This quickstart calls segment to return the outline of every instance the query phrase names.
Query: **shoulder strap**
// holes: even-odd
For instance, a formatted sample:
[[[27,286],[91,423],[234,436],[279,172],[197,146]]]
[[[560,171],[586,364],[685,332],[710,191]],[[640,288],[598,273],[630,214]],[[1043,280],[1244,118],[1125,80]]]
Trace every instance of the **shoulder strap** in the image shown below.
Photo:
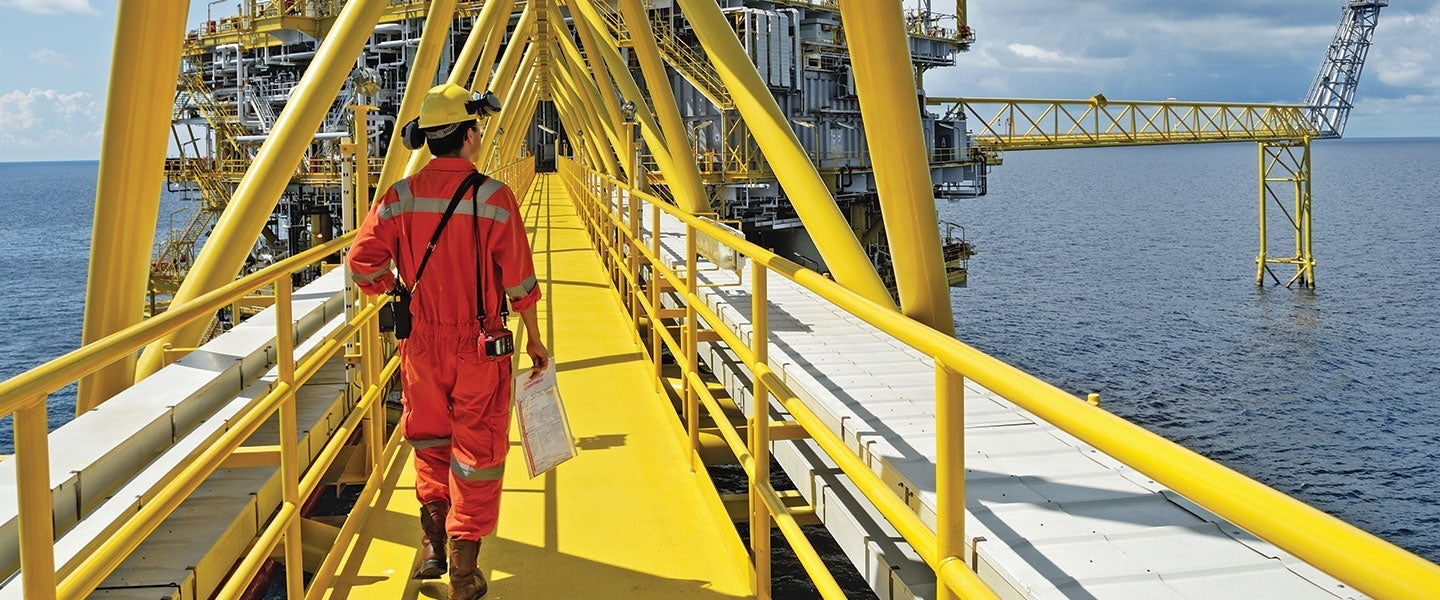
[[[490,178],[483,174],[479,174],[479,178],[472,196],[473,211],[476,216],[475,221],[476,265],[475,271],[476,285],[477,319],[483,329],[486,316],[484,304],[483,283],[481,266],[485,258],[483,242],[479,220],[479,207],[478,194],[479,190]],[[502,297],[501,311],[502,319],[508,314],[503,303]]]
[[[429,260],[444,229],[464,195],[470,190],[478,190],[479,185],[483,182],[483,177],[477,173],[472,173],[463,180],[456,190],[428,244],[410,288],[412,295],[417,292],[419,284]]]

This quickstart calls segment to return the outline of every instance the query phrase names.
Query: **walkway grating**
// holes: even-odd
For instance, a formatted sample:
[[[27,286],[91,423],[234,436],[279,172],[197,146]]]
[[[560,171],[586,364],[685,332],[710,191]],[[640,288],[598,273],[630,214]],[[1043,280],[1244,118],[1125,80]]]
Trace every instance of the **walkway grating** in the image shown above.
[[[487,599],[526,598],[748,598],[750,561],[705,472],[690,474],[683,434],[669,401],[655,390],[649,364],[557,175],[539,175],[522,206],[531,233],[538,277],[545,293],[540,308],[541,324],[557,364],[558,378],[580,451],[577,458],[534,480],[528,478],[514,427],[511,432],[512,454],[507,466],[499,531],[481,545],[481,570],[492,583]],[[366,521],[354,539],[337,541],[337,551],[345,551],[327,598],[444,598],[445,581],[418,582],[407,579],[416,560],[419,532],[411,455],[403,444],[392,444],[382,489],[374,496]]]

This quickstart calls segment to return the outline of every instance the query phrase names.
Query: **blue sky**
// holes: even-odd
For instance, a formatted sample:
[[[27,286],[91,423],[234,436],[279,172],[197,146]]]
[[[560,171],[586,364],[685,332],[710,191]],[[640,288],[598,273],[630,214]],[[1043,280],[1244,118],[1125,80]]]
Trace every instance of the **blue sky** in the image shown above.
[[[1165,99],[1301,102],[1340,16],[1340,0],[1212,0],[1207,2],[1162,0],[1109,0],[1105,2],[1075,2],[1071,0],[976,0],[970,3],[970,20],[979,37],[972,51],[958,58],[956,67],[932,72],[926,77],[930,95],[945,95],[1086,98],[1100,92],[1113,99]],[[101,0],[0,0],[0,161],[94,159],[98,154],[114,28],[115,3]],[[1395,0],[1384,11],[1347,133],[1349,137],[1440,136],[1440,62],[1432,40],[1440,38],[1440,0]],[[193,2],[190,23],[202,21],[209,2]],[[234,1],[215,4],[216,13],[234,13]],[[936,0],[936,8],[953,5],[953,0]]]

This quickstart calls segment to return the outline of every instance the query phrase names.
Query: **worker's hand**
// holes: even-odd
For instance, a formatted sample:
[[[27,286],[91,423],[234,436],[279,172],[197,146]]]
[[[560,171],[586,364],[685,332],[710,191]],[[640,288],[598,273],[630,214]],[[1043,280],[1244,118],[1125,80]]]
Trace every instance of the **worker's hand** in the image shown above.
[[[538,377],[541,371],[543,371],[549,362],[549,354],[543,343],[537,337],[529,337],[526,347],[526,351],[532,360],[532,377]]]

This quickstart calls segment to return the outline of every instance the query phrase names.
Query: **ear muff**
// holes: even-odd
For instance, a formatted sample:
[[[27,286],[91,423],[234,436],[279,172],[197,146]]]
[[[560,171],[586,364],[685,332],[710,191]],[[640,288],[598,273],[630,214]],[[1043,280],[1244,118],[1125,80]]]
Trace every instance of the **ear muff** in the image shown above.
[[[418,150],[424,146],[426,137],[424,132],[419,128],[418,118],[406,123],[402,128],[402,141],[406,148],[413,151]]]
[[[466,108],[469,113],[475,115],[479,120],[501,111],[501,105],[497,97],[491,91],[487,91],[482,94],[476,94],[474,98],[466,103]]]

